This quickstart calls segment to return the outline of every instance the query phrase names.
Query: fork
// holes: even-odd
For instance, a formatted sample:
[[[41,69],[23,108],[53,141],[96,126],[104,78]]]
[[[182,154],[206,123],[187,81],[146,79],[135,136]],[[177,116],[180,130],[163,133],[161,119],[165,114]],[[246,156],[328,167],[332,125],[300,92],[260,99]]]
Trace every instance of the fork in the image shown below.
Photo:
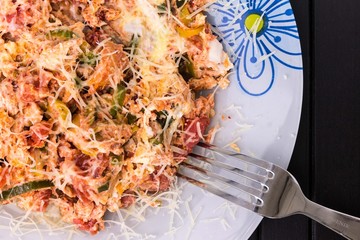
[[[303,214],[331,229],[348,239],[360,239],[360,218],[352,216],[327,208],[309,200],[304,195],[299,185],[294,177],[286,170],[272,163],[251,157],[235,152],[226,150],[203,142],[199,142],[187,159],[179,166],[178,175],[192,183],[210,192],[256,213],[264,217],[276,219],[285,217],[296,214]]]

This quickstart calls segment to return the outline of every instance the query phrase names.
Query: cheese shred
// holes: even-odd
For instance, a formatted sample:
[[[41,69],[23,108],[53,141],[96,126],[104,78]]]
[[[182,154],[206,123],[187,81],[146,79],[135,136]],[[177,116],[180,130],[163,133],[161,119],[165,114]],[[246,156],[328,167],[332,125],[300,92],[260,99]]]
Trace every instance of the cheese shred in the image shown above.
[[[172,0],[91,0],[3,0],[0,12],[0,205],[14,203],[27,212],[20,218],[10,220],[10,227],[15,234],[28,231],[39,232],[39,219],[59,230],[69,230],[69,238],[80,230],[95,234],[105,228],[105,223],[118,224],[129,237],[137,235],[120,222],[104,220],[105,211],[115,212],[124,211],[140,220],[145,221],[144,212],[149,207],[160,208],[166,205],[171,207],[173,219],[178,215],[175,205],[170,204],[179,196],[173,188],[178,165],[199,140],[204,140],[205,130],[214,114],[213,95],[199,97],[194,91],[224,88],[229,84],[227,78],[232,65],[212,31],[202,11],[213,2],[209,1],[196,1],[179,6]]]

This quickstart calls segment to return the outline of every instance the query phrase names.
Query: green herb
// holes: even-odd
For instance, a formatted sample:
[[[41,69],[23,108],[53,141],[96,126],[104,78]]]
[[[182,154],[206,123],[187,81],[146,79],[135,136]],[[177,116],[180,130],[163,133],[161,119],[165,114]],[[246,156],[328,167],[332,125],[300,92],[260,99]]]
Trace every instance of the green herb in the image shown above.
[[[109,182],[106,182],[105,184],[99,187],[98,188],[98,193],[100,193],[108,190],[109,188]]]
[[[54,186],[51,180],[42,180],[40,181],[34,181],[25,183],[21,185],[16,186],[7,190],[1,192],[0,195],[0,201],[3,201],[16,196],[29,192],[40,189],[47,188]]]
[[[126,117],[129,125],[130,124],[134,124],[136,122],[137,118],[136,116],[129,113],[126,115]]]
[[[120,165],[122,163],[123,159],[123,155],[118,155],[111,153],[110,154],[110,161],[111,165]]]
[[[167,6],[166,1],[160,5],[157,6],[158,11],[159,13],[163,13],[166,12]]]
[[[126,90],[125,86],[124,86],[121,84],[119,84],[116,92],[115,93],[114,99],[116,104],[121,107],[122,106],[123,106],[125,98]]]
[[[178,70],[180,74],[185,79],[183,80],[187,81],[196,76],[195,74],[194,67],[193,63],[192,62],[186,53],[185,56],[184,54],[180,60],[180,61],[179,65]]]
[[[75,82],[77,86],[81,86],[82,84],[82,82],[80,78],[76,76],[74,79]]]
[[[42,152],[43,152],[47,153],[48,151],[47,152],[48,148],[48,144],[46,141],[44,147],[38,149]]]
[[[118,114],[118,112],[124,104],[125,97],[126,93],[126,87],[123,85],[122,84],[118,84],[118,86],[115,92],[113,97],[114,101],[114,105],[110,108],[109,112],[110,114],[113,118],[117,118]]]
[[[64,29],[58,29],[56,30],[50,30],[49,33],[46,34],[47,37],[51,39],[68,40],[74,38],[76,35],[73,31]]]
[[[137,47],[139,43],[139,36],[135,34],[133,34],[131,39],[130,42],[130,46],[133,46],[134,48],[138,48]]]
[[[157,145],[162,144],[164,140],[163,141],[164,136],[162,132],[160,135],[153,138],[149,139],[149,142],[153,144],[153,145]]]
[[[156,120],[161,126],[163,128],[165,127],[168,116],[168,112],[166,110],[162,110],[164,111],[156,112],[157,117]],[[169,124],[171,124],[174,119],[172,117],[169,121]]]
[[[88,52],[83,54],[78,58],[79,63],[83,65],[87,65],[93,67],[95,67],[97,64],[99,60],[99,56],[95,54],[92,52]]]
[[[125,49],[126,50],[132,54],[130,55],[135,55],[137,53],[137,49],[140,41],[140,39],[139,35],[135,34],[133,34],[131,39],[128,45]]]
[[[79,46],[80,48],[83,52],[87,52],[91,47],[91,45],[85,41],[83,41],[83,43]]]
[[[115,118],[117,117],[118,111],[118,107],[116,106],[112,106],[109,112],[112,117]]]
[[[188,0],[176,0],[176,5],[178,9],[182,8],[185,4],[187,1]]]
[[[90,125],[92,125],[97,119],[97,111],[96,107],[92,106],[93,105],[89,105],[85,108],[84,113],[85,118],[86,116],[86,122]]]

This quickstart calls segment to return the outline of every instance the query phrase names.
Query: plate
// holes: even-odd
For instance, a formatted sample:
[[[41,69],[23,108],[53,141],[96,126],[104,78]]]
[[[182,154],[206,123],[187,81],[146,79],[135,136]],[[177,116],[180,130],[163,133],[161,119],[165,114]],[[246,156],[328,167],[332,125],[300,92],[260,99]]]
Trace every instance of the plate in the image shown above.
[[[293,12],[288,0],[219,0],[207,9],[208,18],[225,49],[234,63],[234,71],[230,74],[231,83],[228,89],[216,91],[216,115],[212,121],[212,126],[220,129],[217,133],[213,143],[219,146],[229,148],[276,163],[284,167],[289,163],[296,139],[300,117],[302,100],[302,59],[298,33]],[[66,226],[57,224],[50,214],[46,220],[56,226],[51,228],[44,224],[38,223],[38,216],[25,214],[14,206],[5,206],[0,208],[0,239],[105,239],[109,240],[122,239],[207,239],[248,239],[263,218],[251,212],[236,206],[179,179],[174,191],[160,195],[165,207],[151,208],[145,205],[135,210],[124,210],[107,216],[106,230],[90,238],[85,233],[71,230]]]

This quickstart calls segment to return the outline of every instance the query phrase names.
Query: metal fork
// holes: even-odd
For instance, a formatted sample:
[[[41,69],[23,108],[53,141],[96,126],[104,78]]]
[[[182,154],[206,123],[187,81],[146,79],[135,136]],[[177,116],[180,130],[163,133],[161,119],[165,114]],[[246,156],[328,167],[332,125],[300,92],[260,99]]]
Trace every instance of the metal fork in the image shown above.
[[[200,142],[191,154],[189,154],[187,160],[182,163],[179,168],[178,175],[206,190],[265,217],[272,218],[281,218],[296,214],[302,214],[307,216],[338,233],[348,239],[360,239],[360,218],[348,215],[325,207],[315,203],[306,198],[296,180],[289,172],[278,166],[272,163],[257,159],[241,154],[219,148],[215,146]]]

